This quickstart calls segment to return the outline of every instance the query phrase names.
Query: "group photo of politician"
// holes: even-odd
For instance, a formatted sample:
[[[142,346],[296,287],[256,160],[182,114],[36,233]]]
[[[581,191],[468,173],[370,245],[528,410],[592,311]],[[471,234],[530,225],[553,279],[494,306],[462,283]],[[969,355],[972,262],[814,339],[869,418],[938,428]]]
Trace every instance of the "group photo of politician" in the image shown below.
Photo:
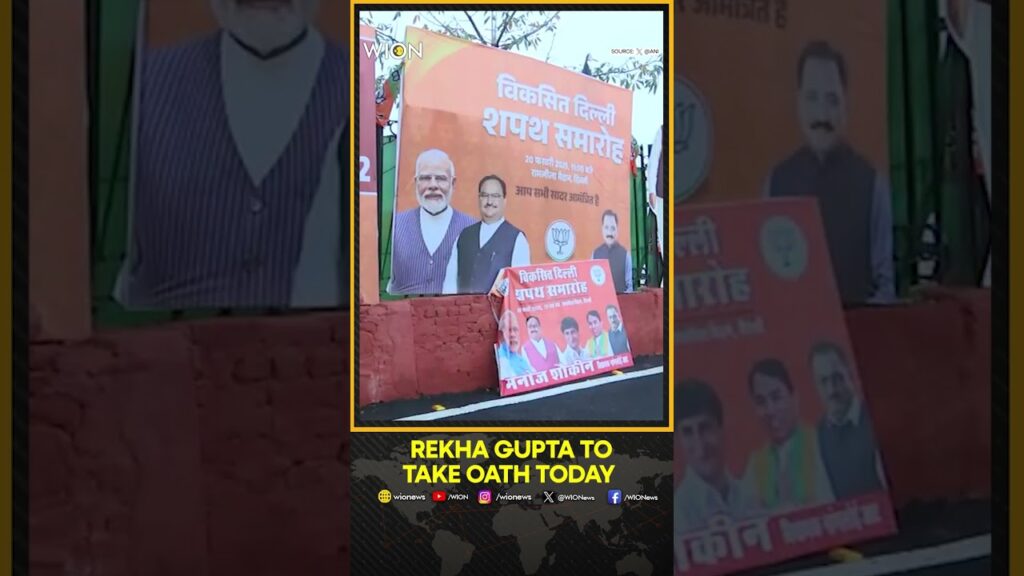
[[[508,200],[507,184],[501,176],[492,174],[485,176],[475,184],[478,199],[479,219],[458,210],[451,203],[458,183],[455,163],[446,152],[438,149],[430,149],[419,153],[415,165],[414,186],[418,206],[396,213],[394,220],[392,274],[387,290],[391,294],[480,294],[488,292],[499,272],[505,268],[531,265],[530,248],[526,235],[505,217]]]
[[[586,313],[584,322],[590,333],[589,338],[582,336],[579,320],[571,315],[562,316],[555,327],[545,326],[537,315],[525,315],[525,324],[528,338],[524,341],[521,336],[522,313],[506,309],[499,322],[499,343],[495,347],[500,379],[506,379],[595,359],[610,357],[631,351],[620,311],[616,305],[608,305],[603,312],[595,309]],[[563,346],[559,347],[555,340],[545,335],[556,330],[560,333]]]
[[[887,487],[871,419],[860,395],[846,351],[829,341],[813,345],[807,356],[822,414],[816,425],[801,421],[799,395],[785,363],[775,358],[765,358],[752,364],[745,387],[761,428],[761,445],[747,454],[744,471],[738,478],[729,469],[730,444],[737,441],[726,433],[726,409],[713,383],[698,379],[683,379],[675,394],[676,437],[686,463],[685,473],[675,492],[674,508],[675,535],[708,529],[712,519],[723,517],[734,522],[779,514],[880,492]]]
[[[525,233],[506,218],[509,186],[501,175],[488,174],[475,183],[479,211],[478,218],[460,211],[451,204],[457,188],[456,165],[448,153],[438,148],[420,152],[415,162],[414,187],[417,206],[394,214],[391,278],[386,289],[392,295],[481,294],[488,293],[501,269],[531,265],[531,247]],[[592,251],[590,258],[607,260],[617,293],[633,292],[633,265],[631,253],[619,241],[619,214],[606,209],[600,216],[601,235],[604,241]]]

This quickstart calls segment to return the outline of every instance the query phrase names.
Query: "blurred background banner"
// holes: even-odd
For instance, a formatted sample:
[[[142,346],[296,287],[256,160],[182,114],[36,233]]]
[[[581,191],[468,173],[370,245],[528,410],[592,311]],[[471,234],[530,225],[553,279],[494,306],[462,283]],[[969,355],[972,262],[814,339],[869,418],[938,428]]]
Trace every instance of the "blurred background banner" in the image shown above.
[[[120,110],[121,133],[116,137],[115,177],[97,199],[96,261],[94,294],[104,312],[139,311],[265,310],[269,308],[327,308],[341,306],[347,286],[347,249],[342,249],[342,212],[341,193],[348,174],[348,154],[342,154],[341,135],[348,123],[347,29],[337,4],[324,5],[307,0],[287,4],[270,20],[262,12],[275,7],[237,3],[232,0],[173,2],[155,0],[139,3],[135,27],[127,27],[134,46],[130,104]]]
[[[677,295],[676,356],[687,359],[679,364],[677,377],[675,530],[677,574],[729,574],[830,548],[894,533],[896,528],[875,433],[829,265],[823,230],[813,202],[803,198],[688,207],[676,210]],[[720,547],[708,547],[710,541],[722,542]]]
[[[851,3],[844,0],[794,0],[745,3],[756,8],[727,7],[723,3],[682,0],[680,6],[677,80],[684,85],[677,111],[677,187],[691,182],[685,175],[688,161],[697,163],[695,174],[707,173],[706,178],[687,186],[686,202],[702,203],[759,197],[774,166],[806,143],[798,108],[800,55],[809,42],[826,42],[845,58],[848,142],[878,170],[888,173],[886,77],[886,2],[881,0]]]
[[[678,1],[680,39],[677,62],[676,147],[677,201],[694,204],[764,196],[769,176],[778,163],[807,142],[807,122],[801,119],[798,77],[801,51],[813,42],[823,42],[843,58],[845,82],[841,104],[846,126],[835,133],[873,168],[890,197],[877,205],[890,212],[879,241],[891,245],[893,295],[905,299],[916,285],[988,286],[990,174],[991,139],[990,54],[991,7],[986,0],[869,0],[852,4],[838,0],[798,0],[753,2],[749,8],[696,0]],[[826,215],[826,232],[832,228]]]
[[[379,159],[375,99],[375,66],[376,54],[373,48],[376,44],[376,31],[371,27],[360,24],[360,52],[355,57],[359,59],[358,98],[359,129],[358,140],[359,156],[357,166],[359,181],[358,209],[359,213],[359,303],[371,304],[379,302],[379,274],[378,211]]]

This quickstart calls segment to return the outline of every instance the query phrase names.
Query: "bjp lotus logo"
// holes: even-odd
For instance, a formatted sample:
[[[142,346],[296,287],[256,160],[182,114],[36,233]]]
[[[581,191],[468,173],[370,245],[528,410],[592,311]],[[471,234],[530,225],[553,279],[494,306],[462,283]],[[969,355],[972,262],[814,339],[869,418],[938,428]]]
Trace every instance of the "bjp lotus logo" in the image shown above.
[[[571,258],[575,250],[575,245],[576,241],[574,229],[570,223],[564,220],[555,220],[549,225],[545,234],[545,245],[547,254],[554,262],[565,262]]]
[[[677,125],[676,129],[679,135],[675,141],[675,151],[677,155],[688,150],[691,137],[693,133],[693,118],[696,107],[694,103],[684,105],[682,104],[677,105],[676,115],[677,117]]]
[[[704,182],[710,169],[712,153],[712,125],[710,109],[704,99],[692,84],[684,77],[677,81],[675,90],[674,131],[676,201],[681,203],[693,195]]]

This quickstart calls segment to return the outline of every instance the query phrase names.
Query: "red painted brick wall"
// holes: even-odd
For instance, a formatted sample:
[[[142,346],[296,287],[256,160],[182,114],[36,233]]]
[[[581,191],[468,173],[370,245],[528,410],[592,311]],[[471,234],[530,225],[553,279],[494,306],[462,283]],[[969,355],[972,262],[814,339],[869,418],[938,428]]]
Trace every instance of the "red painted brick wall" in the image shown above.
[[[253,320],[225,320],[112,333],[76,344],[36,343],[31,349],[30,558],[33,575],[91,574],[98,576],[344,574],[347,563],[347,463],[348,363],[347,317],[334,314]]]
[[[497,323],[487,298],[483,296],[459,296],[388,302],[361,307],[359,344],[360,406],[381,402],[444,393],[469,391],[497,387],[497,367],[491,350],[497,335]],[[629,334],[631,347],[635,355],[661,355],[664,350],[664,303],[662,289],[618,296],[623,320]]]
[[[934,499],[990,495],[991,476],[991,317],[989,292],[985,290],[948,291],[942,300],[903,307],[884,309],[866,309],[847,312],[847,322],[890,482],[894,501],[900,506],[914,499]]]
[[[36,342],[31,349],[30,558],[33,575],[91,574],[95,576],[189,576],[338,575],[347,571],[348,442],[347,317],[337,314],[277,318],[211,321],[110,333],[79,343]],[[893,496],[898,506],[914,499],[952,499],[990,494],[988,294],[972,291],[941,302],[892,309],[849,312],[848,321],[889,473]],[[443,317],[421,301],[401,303],[394,308],[363,312],[364,329],[372,323],[406,322],[407,330],[386,333],[405,350],[427,350],[440,338],[422,323],[442,328],[469,353],[493,328],[493,318],[474,301],[454,299]],[[449,371],[464,369],[467,375],[494,369],[487,351],[463,366],[439,353],[431,361]],[[364,375],[374,361],[388,369],[382,382],[410,373],[409,353],[397,353],[398,362],[360,359]],[[636,331],[644,323],[634,320],[650,294],[623,299],[623,315]],[[443,384],[438,375],[416,380],[425,392]],[[480,326],[456,324],[453,319],[475,317]]]

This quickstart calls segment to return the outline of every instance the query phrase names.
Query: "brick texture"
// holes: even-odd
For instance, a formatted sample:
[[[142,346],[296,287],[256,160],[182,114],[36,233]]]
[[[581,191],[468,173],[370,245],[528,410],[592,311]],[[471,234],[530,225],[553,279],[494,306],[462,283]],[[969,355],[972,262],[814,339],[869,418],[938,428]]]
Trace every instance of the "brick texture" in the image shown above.
[[[115,332],[78,343],[35,342],[31,349],[31,417],[30,558],[32,573],[124,576],[344,574],[347,566],[348,475],[347,470],[348,349],[348,317],[337,314],[264,319],[230,319]]]
[[[289,574],[334,575],[347,573],[348,533],[348,319],[338,313],[281,318],[220,320],[110,333],[79,343],[38,342],[31,347],[30,563],[34,574],[253,576]],[[990,493],[988,305],[987,293],[970,292],[937,302],[902,308],[850,311],[848,323],[882,446],[894,499],[899,506],[913,499],[953,499]],[[408,378],[420,393],[494,374],[493,361],[478,349],[493,337],[494,320],[484,302],[453,297],[443,308],[414,300],[362,310],[363,347],[388,345],[392,353],[360,357],[359,370],[379,381],[376,394],[392,394]],[[643,315],[662,308],[661,294],[655,292],[624,297],[621,307],[639,353],[656,353],[661,345],[643,331]],[[436,353],[440,331],[459,354]],[[416,361],[433,362],[431,371]]]
[[[497,368],[491,348],[497,338],[497,323],[487,296],[458,296],[439,298],[427,298],[362,306],[360,314],[359,406],[375,403],[445,393],[473,391],[497,387]],[[664,351],[664,298],[660,288],[619,296],[624,323],[629,333],[631,347],[635,355],[661,355]]]

